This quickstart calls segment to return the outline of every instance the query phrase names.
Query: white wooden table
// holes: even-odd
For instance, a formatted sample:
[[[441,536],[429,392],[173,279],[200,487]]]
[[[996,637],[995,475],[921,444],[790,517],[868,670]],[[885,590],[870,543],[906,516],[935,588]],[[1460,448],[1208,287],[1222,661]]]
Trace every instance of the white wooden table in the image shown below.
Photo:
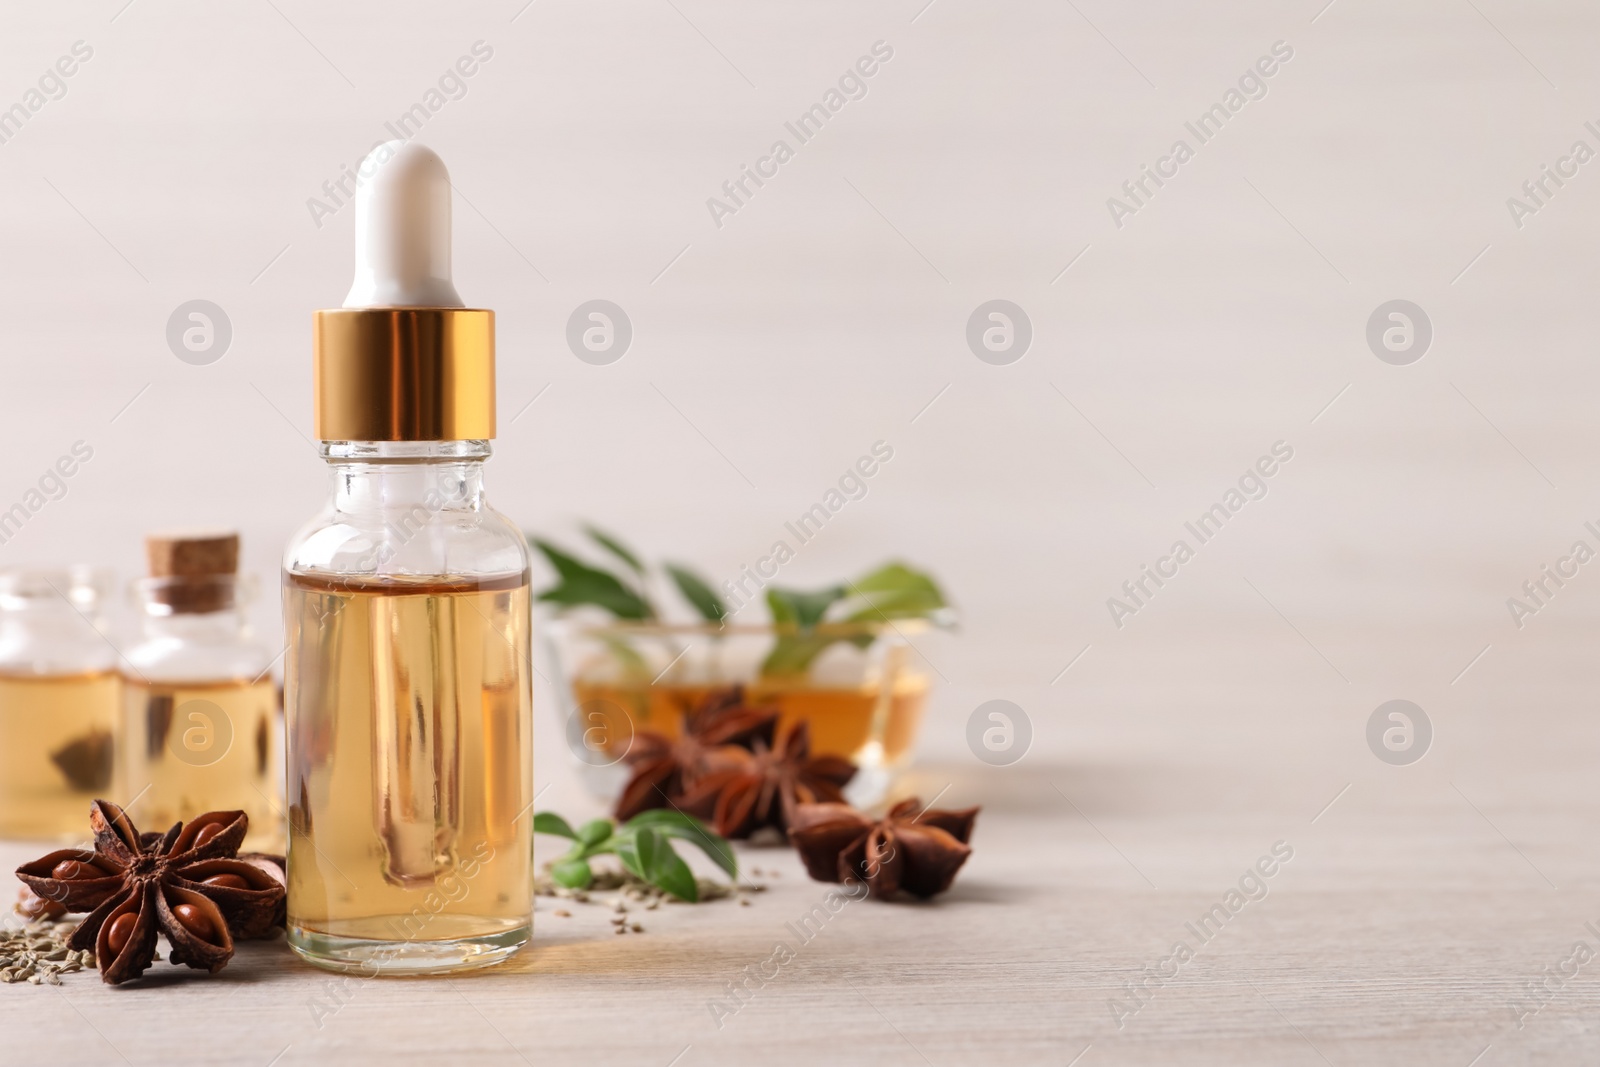
[[[141,988],[104,989],[93,975],[72,975],[62,987],[0,986],[0,1021],[14,1062],[165,1062],[176,1046],[195,1061],[241,1064],[456,1062],[642,1064],[994,1064],[1226,1064],[1445,1065],[1586,1062],[1600,1052],[1600,963],[1579,970],[1519,1025],[1510,1005],[1537,1006],[1524,987],[1571,955],[1575,941],[1600,948],[1600,865],[1586,845],[1598,814],[1588,766],[1600,734],[1576,687],[1525,681],[1517,664],[1481,664],[1480,691],[1434,712],[1434,746],[1420,762],[1400,768],[1379,762],[1362,739],[1366,715],[1335,680],[1324,704],[1286,700],[1271,677],[1240,678],[1227,666],[1229,641],[1243,641],[1306,670],[1327,668],[1282,624],[1188,646],[1189,695],[1120,709],[1114,699],[1045,739],[1077,751],[1072,757],[1035,751],[1011,768],[985,768],[970,757],[927,762],[908,783],[947,806],[982,803],[973,856],[950,893],[928,905],[849,902],[805,943],[789,927],[823,901],[828,887],[809,881],[788,849],[746,850],[743,862],[779,873],[748,908],[722,901],[639,913],[646,933],[613,936],[607,908],[539,898],[534,945],[502,968],[447,980],[376,980],[342,984],[295,961],[282,943],[249,945],[215,978],[161,965]],[[1204,942],[1192,930],[1278,841],[1293,852],[1223,924],[1213,916]],[[796,954],[741,1002],[728,992],[782,942]],[[578,815],[587,803],[557,767],[548,805]],[[1111,657],[1083,674],[1076,699],[1090,700],[1122,666]],[[1124,984],[1163,974],[1136,1011]],[[0,852],[7,866],[39,850],[7,843]],[[1171,960],[1178,941],[1196,951],[1180,964]],[[1339,662],[1338,636],[1321,646]]]

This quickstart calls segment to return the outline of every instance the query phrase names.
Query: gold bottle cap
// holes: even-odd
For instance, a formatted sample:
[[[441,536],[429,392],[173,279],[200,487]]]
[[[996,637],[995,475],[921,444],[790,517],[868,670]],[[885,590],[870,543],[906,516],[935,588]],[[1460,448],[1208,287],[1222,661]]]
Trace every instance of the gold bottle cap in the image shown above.
[[[496,433],[495,400],[494,312],[480,309],[401,307],[328,309],[314,312],[314,434],[323,441],[425,441],[493,439]]]

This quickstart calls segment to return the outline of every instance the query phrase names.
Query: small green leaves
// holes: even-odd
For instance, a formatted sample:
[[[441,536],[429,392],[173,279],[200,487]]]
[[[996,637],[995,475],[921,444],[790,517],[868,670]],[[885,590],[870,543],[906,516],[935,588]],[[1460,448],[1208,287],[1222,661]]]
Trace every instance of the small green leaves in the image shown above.
[[[569,888],[580,889],[589,886],[593,879],[591,867],[585,858],[562,858],[551,866],[551,877],[556,883]]]
[[[861,621],[882,618],[918,618],[931,616],[947,606],[941,590],[929,575],[915,571],[901,563],[893,562],[852,582],[849,590],[865,605],[848,616],[848,621]]]
[[[765,677],[778,677],[804,674],[820,653],[839,638],[810,634],[783,634],[778,636],[771,651],[762,663],[761,674]]]
[[[533,828],[535,833],[542,833],[565,837],[577,841],[578,835],[560,815],[552,812],[540,812],[535,815]]]
[[[821,621],[829,608],[845,596],[846,590],[841,586],[836,586],[809,593],[775,587],[768,589],[766,598],[774,622],[780,624],[792,624],[804,629],[811,628]]]
[[[829,647],[843,640],[863,649],[872,644],[876,631],[865,624],[924,617],[944,626],[949,622],[948,603],[932,576],[894,560],[850,582],[809,591],[768,586],[765,597],[772,621],[781,630],[760,669],[763,677],[803,676]],[[645,587],[651,571],[638,554],[612,535],[590,525],[584,528],[588,538],[627,568],[616,573],[591,566],[541,538],[528,538],[558,572],[557,584],[539,594],[539,600],[567,607],[586,605],[603,609],[618,619],[653,622],[661,618]],[[661,569],[685,601],[704,622],[725,625],[730,612],[724,600],[700,574],[680,564],[666,562]],[[602,635],[626,675],[635,679],[651,674],[647,661],[624,637]],[[828,623],[858,625],[855,633],[818,633],[818,627]]]
[[[737,879],[738,869],[735,854],[727,841],[711,831],[699,820],[680,811],[669,809],[656,809],[641,813],[627,822],[626,829],[649,827],[666,836],[676,837],[696,845],[732,879]]]
[[[711,623],[721,623],[728,613],[725,603],[700,576],[680,565],[668,563],[663,567],[681,594],[699,613],[704,620]]]
[[[626,571],[616,573],[588,564],[544,539],[530,535],[528,542],[546,558],[558,575],[557,584],[539,594],[539,600],[567,607],[586,605],[600,608],[620,619],[641,621],[658,619],[658,613],[646,590],[648,568],[639,555],[612,535],[590,524],[584,528],[587,535],[608,554],[626,566]],[[710,623],[720,623],[727,614],[727,607],[708,582],[695,572],[681,565],[666,564],[663,568],[679,592],[700,617]]]
[[[624,867],[638,878],[645,879],[645,867],[639,855],[640,844],[639,837],[636,833],[624,839],[619,840],[613,844],[613,851],[618,857]]]
[[[654,609],[642,594],[628,587],[614,575],[590,566],[542,539],[530,538],[530,543],[544,555],[559,576],[558,584],[540,593],[538,600],[569,606],[588,604],[600,607],[623,619],[640,620],[655,618]]]
[[[641,864],[644,868],[646,880],[682,899],[691,902],[698,902],[699,896],[697,883],[686,862],[676,854],[665,836],[649,826],[636,830],[639,842],[638,851]]]
[[[638,877],[688,902],[698,902],[698,887],[688,866],[672,849],[666,838],[651,827],[645,826],[625,833],[617,845],[616,852],[625,867]]]
[[[703,850],[731,879],[737,879],[737,862],[731,846],[697,819],[679,811],[646,811],[619,828],[607,818],[587,821],[575,832],[563,817],[547,811],[535,815],[534,832],[557,835],[575,841],[569,852],[551,866],[551,879],[558,884],[571,889],[586,889],[594,880],[589,858],[603,854],[615,854],[626,869],[641,879],[685,901],[698,902],[700,889],[690,868],[671,846],[672,837],[689,842]]]
[[[780,633],[760,670],[767,677],[804,674],[822,652],[838,641],[847,641],[863,649],[873,641],[870,631],[850,635],[814,633],[835,605],[843,605],[846,611],[832,621],[847,623],[867,623],[904,618],[938,617],[947,606],[942,593],[931,577],[895,561],[843,586],[835,586],[808,593],[774,587],[767,590],[767,600],[774,622],[795,627],[795,632]]]

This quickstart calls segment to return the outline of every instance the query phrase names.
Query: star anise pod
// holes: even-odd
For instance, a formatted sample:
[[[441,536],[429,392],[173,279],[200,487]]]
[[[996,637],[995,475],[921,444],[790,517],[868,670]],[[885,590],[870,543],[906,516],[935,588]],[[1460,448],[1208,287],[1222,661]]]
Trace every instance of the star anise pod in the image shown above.
[[[633,773],[618,798],[614,817],[623,822],[646,810],[678,807],[685,794],[702,774],[727,762],[718,749],[733,747],[748,749],[761,742],[771,746],[779,716],[777,708],[746,706],[742,687],[736,686],[716,691],[685,716],[681,735],[676,739],[648,729],[639,730],[625,759]]]
[[[890,900],[900,889],[925,899],[948,889],[972,850],[968,844],[979,807],[956,811],[921,808],[920,800],[912,798],[895,805],[882,820],[876,820],[842,803],[801,805],[790,828],[790,837],[813,879],[828,882],[865,881],[874,897]]]
[[[140,833],[122,808],[98,799],[91,804],[90,822],[94,837],[94,850],[61,849],[17,869],[17,877],[42,899],[59,903],[69,912],[89,912],[67,943],[74,950],[94,949],[103,981],[113,985],[139,977],[155,959],[157,935],[165,935],[171,946],[170,961],[215,973],[233,956],[234,940],[264,936],[281,913],[286,892],[283,880],[254,863],[235,858],[249,822],[243,811],[208,812],[185,824],[176,824],[164,834]]]
[[[783,835],[793,823],[799,805],[843,801],[842,788],[855,776],[856,766],[838,756],[811,756],[809,724],[803,721],[795,725],[776,747],[758,739],[750,750],[725,745],[709,754],[710,769],[696,778],[679,802],[683,810],[711,821],[719,834],[728,838],[746,838],[762,827],[772,827]]]
[[[242,915],[234,935],[243,939],[254,939],[270,937],[276,929],[286,926],[286,890],[287,883],[286,858],[280,854],[252,853],[238,853],[237,860],[254,866],[286,889],[270,916],[264,909],[257,910],[247,923]]]

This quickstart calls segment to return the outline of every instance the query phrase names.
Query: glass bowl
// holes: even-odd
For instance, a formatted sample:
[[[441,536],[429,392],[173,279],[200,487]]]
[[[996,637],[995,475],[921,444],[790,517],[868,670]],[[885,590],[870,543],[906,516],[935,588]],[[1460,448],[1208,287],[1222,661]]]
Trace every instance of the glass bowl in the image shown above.
[[[792,626],[688,624],[594,620],[545,614],[539,630],[551,666],[567,743],[585,784],[599,798],[613,801],[630,775],[624,759],[640,729],[675,737],[682,732],[685,714],[739,686],[747,705],[776,707],[780,740],[800,722],[809,723],[812,755],[840,755],[857,764],[858,772],[845,792],[853,804],[866,807],[881,801],[897,773],[908,767],[930,687],[929,674],[911,639],[931,628],[925,620],[822,624],[803,632]]]

